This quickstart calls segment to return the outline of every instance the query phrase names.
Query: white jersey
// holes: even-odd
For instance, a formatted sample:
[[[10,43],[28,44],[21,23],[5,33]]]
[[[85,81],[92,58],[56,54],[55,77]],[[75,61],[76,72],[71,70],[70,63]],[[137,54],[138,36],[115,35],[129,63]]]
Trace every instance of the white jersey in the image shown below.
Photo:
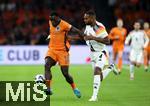
[[[105,47],[106,45],[102,43],[98,42],[94,40],[87,40],[86,42],[89,47],[90,47],[91,53],[91,61],[94,69],[94,67],[99,67],[101,67],[99,68],[104,69],[104,67],[106,64],[107,66],[109,62],[108,61],[108,57],[107,59],[108,54],[106,49]],[[94,26],[86,25],[85,32],[84,32],[88,37],[88,35],[92,35],[96,37],[104,38],[108,36],[108,34],[105,29],[104,25],[96,21],[96,25]]]
[[[101,23],[96,21],[96,25],[94,26],[86,25],[86,27],[84,32],[88,37],[88,35],[92,35],[96,37],[104,38],[108,36],[108,34],[105,29],[104,25]],[[101,50],[105,49],[105,47],[106,45],[102,43],[98,42],[94,40],[87,40],[86,42],[89,47],[90,47],[91,51],[103,51]]]
[[[125,44],[129,44],[130,40],[131,42],[130,47],[131,45],[131,49],[136,50],[143,50],[143,48],[147,47],[149,41],[148,37],[145,32],[141,30],[137,31],[134,30],[130,32],[126,39]]]

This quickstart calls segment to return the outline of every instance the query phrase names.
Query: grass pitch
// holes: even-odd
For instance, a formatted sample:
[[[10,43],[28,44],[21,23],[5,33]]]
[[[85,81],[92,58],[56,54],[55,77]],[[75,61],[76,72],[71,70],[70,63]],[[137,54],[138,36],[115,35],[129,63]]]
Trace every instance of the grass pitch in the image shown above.
[[[98,97],[99,101],[97,102],[88,102],[88,99],[91,97],[92,93],[93,72],[90,65],[71,65],[70,68],[70,72],[73,77],[75,82],[77,86],[80,90],[83,96],[79,99],[74,95],[72,90],[68,83],[66,83],[66,82],[62,75],[59,67],[57,66],[52,69],[53,76],[53,80],[52,84],[53,94],[50,98],[50,106],[150,106],[150,71],[148,72],[144,72],[143,67],[139,68],[136,68],[135,73],[135,79],[131,81],[129,78],[129,67],[127,66],[123,66],[123,69],[121,75],[116,76],[111,72],[108,76],[107,78],[102,81],[100,91]],[[38,65],[40,66],[0,66],[0,81],[33,81],[36,74],[43,74],[44,70],[43,65]]]

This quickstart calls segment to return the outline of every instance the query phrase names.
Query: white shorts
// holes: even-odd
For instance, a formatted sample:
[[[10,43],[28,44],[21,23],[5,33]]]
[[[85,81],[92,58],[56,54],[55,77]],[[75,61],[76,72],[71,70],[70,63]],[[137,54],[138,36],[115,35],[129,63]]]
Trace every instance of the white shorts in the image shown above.
[[[93,67],[98,67],[102,69],[103,71],[104,67],[104,66],[109,65],[108,53],[106,51],[104,52],[91,52],[91,59],[92,67],[95,68]]]
[[[143,55],[143,51],[141,50],[136,51],[138,50],[131,50],[130,54],[130,58],[129,56],[131,62],[142,63],[143,63],[143,57],[144,59]]]

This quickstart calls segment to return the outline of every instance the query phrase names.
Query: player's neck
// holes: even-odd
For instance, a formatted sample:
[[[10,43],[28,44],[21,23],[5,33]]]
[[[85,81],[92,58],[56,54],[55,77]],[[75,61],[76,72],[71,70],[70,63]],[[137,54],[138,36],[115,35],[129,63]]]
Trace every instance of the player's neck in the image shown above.
[[[119,27],[117,28],[121,30],[123,28],[124,27]]]
[[[53,26],[56,27],[60,24],[61,20],[62,19],[58,20],[56,23],[52,23]]]
[[[140,31],[138,30],[140,29],[135,29],[136,32]]]

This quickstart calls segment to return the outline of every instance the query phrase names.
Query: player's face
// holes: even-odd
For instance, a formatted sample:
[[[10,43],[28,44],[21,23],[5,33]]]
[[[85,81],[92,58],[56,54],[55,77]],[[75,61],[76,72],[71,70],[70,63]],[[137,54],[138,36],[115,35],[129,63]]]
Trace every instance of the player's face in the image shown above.
[[[149,23],[145,22],[144,25],[144,29],[149,29]]]
[[[136,22],[134,25],[134,29],[137,30],[141,29],[139,28],[141,27],[139,22]]]
[[[86,25],[91,25],[94,21],[93,17],[87,14],[85,14],[84,17],[84,21]]]
[[[57,26],[59,24],[60,18],[57,16],[51,16],[49,17],[53,25],[53,26]]]
[[[123,21],[120,19],[118,19],[117,22],[117,26],[121,28],[123,27]]]

